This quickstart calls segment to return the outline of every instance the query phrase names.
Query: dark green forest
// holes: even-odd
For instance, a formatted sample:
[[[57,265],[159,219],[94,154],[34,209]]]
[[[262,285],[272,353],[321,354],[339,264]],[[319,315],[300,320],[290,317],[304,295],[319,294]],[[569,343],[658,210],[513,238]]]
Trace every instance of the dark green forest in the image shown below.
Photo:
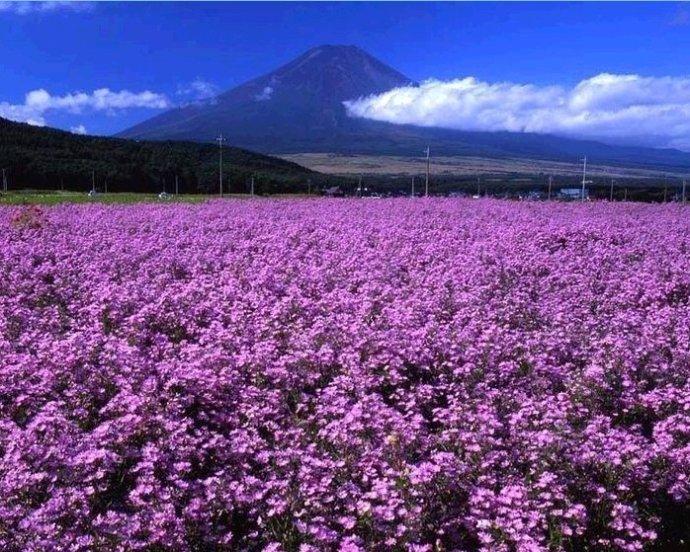
[[[156,142],[76,135],[68,132],[13,122],[0,118],[0,168],[6,168],[9,189],[60,189],[85,192],[91,189],[93,175],[97,191],[120,192],[174,192],[176,175],[180,193],[216,193],[219,188],[219,153],[217,145],[186,142]],[[306,192],[310,186],[315,191],[326,186],[337,184],[334,179],[287,161],[229,146],[223,147],[224,192],[229,193],[244,193],[248,191],[250,179],[254,176],[256,193],[265,194]]]

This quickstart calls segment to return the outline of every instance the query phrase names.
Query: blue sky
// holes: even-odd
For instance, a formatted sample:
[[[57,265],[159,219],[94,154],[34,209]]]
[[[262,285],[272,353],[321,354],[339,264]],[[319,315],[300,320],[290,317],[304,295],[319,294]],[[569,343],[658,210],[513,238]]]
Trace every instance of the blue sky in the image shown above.
[[[686,78],[690,35],[690,6],[674,3],[199,3],[99,2],[75,5],[56,2],[28,6],[0,1],[0,47],[3,77],[0,81],[0,113],[12,113],[17,118],[42,118],[38,122],[67,129],[83,126],[90,133],[111,134],[159,112],[164,108],[237,85],[291,60],[308,48],[321,44],[356,44],[415,80],[434,78],[443,83],[470,76],[482,83],[515,83],[541,87],[556,85],[567,91],[585,79],[604,73]],[[374,104],[360,109],[368,117],[394,120],[399,115],[377,112]],[[46,91],[33,96],[28,108],[25,94],[38,90]],[[97,99],[92,92],[108,88]]]

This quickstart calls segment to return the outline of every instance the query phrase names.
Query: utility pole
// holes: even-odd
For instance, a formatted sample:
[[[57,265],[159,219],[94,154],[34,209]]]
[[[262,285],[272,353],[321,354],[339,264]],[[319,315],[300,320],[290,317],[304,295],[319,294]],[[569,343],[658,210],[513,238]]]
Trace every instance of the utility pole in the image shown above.
[[[2,171],[3,185],[3,189],[4,193],[7,193],[8,189],[8,186],[6,172],[6,168],[3,168]]]
[[[219,145],[219,191],[220,197],[223,197],[223,158],[222,145],[224,141],[223,134],[222,136],[222,132],[216,140]]]
[[[480,185],[480,177],[477,177],[477,197],[480,197],[481,192]]]
[[[426,155],[426,168],[425,191],[425,197],[428,197],[429,193],[429,183],[430,161],[430,148],[428,145],[425,151]]]
[[[624,193],[624,202],[627,202],[628,190],[628,188],[625,188]]]
[[[667,191],[668,187],[667,184],[667,180],[665,176],[664,181],[664,195],[663,202],[666,203],[667,201]]]
[[[586,173],[587,159],[586,155],[583,159],[583,173],[582,184],[581,199],[583,203],[585,200],[585,193],[586,177]]]
[[[683,205],[685,205],[685,177],[683,180]]]
[[[550,174],[548,181],[548,192],[547,199],[549,200],[551,199],[552,191],[552,184],[553,178]]]
[[[411,179],[411,197],[413,197],[414,199],[415,193],[415,176],[413,175]]]
[[[611,178],[610,191],[610,202],[614,201],[613,200],[614,184],[614,180],[615,179]]]
[[[360,173],[358,181],[357,196],[360,197],[362,196],[362,176]]]

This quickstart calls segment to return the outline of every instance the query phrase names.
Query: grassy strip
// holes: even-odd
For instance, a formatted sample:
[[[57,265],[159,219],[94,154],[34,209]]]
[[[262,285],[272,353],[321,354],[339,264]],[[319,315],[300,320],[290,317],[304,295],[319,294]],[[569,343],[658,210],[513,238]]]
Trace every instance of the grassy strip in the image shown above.
[[[93,203],[116,204],[129,204],[146,202],[169,203],[200,203],[211,198],[212,196],[197,194],[187,194],[176,196],[170,196],[166,199],[161,199],[157,194],[135,193],[118,193],[98,194],[94,197],[89,197],[87,193],[46,191],[38,190],[24,190],[20,191],[11,191],[7,193],[0,193],[0,205],[53,205],[65,203]]]
[[[165,203],[200,203],[212,199],[218,199],[218,195],[190,194],[170,195],[165,199],[161,199],[158,194],[136,193],[110,193],[106,194],[100,193],[91,198],[87,193],[66,191],[36,190],[21,190],[19,191],[10,191],[6,193],[0,192],[0,205],[54,205],[66,203],[93,203],[116,204],[130,204],[146,202]],[[278,194],[269,196],[255,196],[256,199],[288,199],[316,197],[305,194]],[[249,194],[226,194],[224,198],[241,199],[250,199]]]

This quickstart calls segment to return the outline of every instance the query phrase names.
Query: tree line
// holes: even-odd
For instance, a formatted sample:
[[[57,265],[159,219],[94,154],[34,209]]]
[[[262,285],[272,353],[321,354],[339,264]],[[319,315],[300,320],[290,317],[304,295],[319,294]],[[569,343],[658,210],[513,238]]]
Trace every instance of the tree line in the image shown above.
[[[68,132],[13,122],[0,118],[0,168],[5,168],[10,189],[61,189],[75,191],[89,191],[94,179],[97,191],[120,192],[174,193],[176,177],[180,193],[216,193],[219,188],[219,154],[217,145],[188,142],[154,142],[76,135]],[[310,187],[314,190],[338,183],[336,179],[320,174],[288,161],[234,147],[223,146],[223,179],[225,193],[241,193],[249,191],[250,181],[254,177],[256,193],[262,194],[306,192]]]

